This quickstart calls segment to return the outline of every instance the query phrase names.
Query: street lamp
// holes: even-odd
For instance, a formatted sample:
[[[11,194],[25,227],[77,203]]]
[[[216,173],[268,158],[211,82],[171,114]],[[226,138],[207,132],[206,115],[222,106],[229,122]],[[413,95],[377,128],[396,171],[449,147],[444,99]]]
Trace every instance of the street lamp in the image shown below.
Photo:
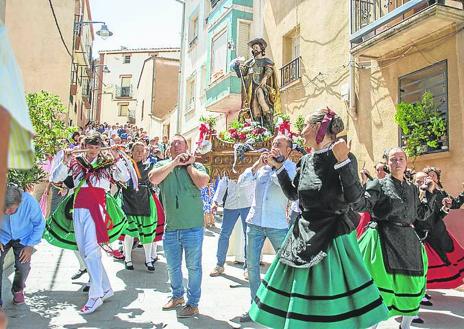
[[[100,30],[95,33],[102,38],[104,40],[105,40],[113,35],[113,32],[109,31],[107,26],[105,22],[101,21],[82,21],[80,22],[76,22],[75,26],[75,30],[77,31],[85,24],[102,24]]]
[[[103,40],[106,40],[107,38],[112,36],[114,34],[110,31],[109,31],[106,24],[102,24],[102,25],[99,31],[96,32],[96,34],[100,36]]]
[[[100,21],[75,21],[74,25],[73,44],[71,56],[71,81],[73,76],[73,71],[72,66],[74,62],[74,54],[76,47],[76,36],[83,25],[92,24],[102,24],[100,30],[95,33],[102,38],[104,40],[105,40],[114,34],[110,31],[108,29],[106,22]],[[71,105],[71,101],[69,99],[68,104],[68,110],[66,114],[66,124],[70,125],[69,124],[69,114]],[[109,72],[108,68],[104,68],[104,72],[107,73],[106,70]]]

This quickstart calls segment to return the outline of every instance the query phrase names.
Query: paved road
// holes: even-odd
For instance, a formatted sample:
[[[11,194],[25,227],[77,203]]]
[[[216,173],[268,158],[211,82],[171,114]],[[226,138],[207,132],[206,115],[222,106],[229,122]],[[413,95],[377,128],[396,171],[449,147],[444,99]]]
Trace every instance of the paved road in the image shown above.
[[[80,292],[81,285],[87,280],[86,275],[75,283],[69,279],[76,270],[78,265],[73,253],[53,247],[44,242],[38,247],[38,251],[33,255],[32,269],[26,290],[26,305],[16,306],[9,301],[11,285],[5,278],[3,292],[5,307],[10,319],[10,329],[81,328],[169,328],[195,328],[218,329],[235,327],[229,320],[247,311],[249,296],[247,281],[243,280],[241,267],[230,264],[226,269],[227,275],[217,278],[209,278],[208,273],[214,267],[218,229],[206,231],[203,260],[204,268],[203,292],[200,307],[201,314],[198,318],[177,320],[175,311],[164,312],[160,308],[169,296],[169,287],[165,261],[161,254],[161,260],[157,265],[155,273],[147,273],[143,264],[143,249],[137,249],[134,254],[135,271],[126,271],[122,263],[113,261],[110,257],[104,256],[104,262],[109,274],[116,295],[106,302],[96,313],[86,316],[78,315],[77,310],[86,300],[86,294]],[[464,329],[464,293],[456,291],[432,291],[434,307],[424,309],[422,314],[427,323],[417,328],[443,328]],[[399,325],[396,319],[380,324],[379,329],[397,329]],[[263,328],[257,325],[250,324],[241,328]],[[11,282],[12,274],[11,268],[7,274]]]

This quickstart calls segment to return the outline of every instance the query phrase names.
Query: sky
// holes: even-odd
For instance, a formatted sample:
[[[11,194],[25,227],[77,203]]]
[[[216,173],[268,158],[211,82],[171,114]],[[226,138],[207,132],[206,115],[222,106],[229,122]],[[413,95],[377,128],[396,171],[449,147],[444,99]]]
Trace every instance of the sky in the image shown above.
[[[102,21],[106,22],[109,30],[115,34],[105,40],[95,35],[93,54],[98,58],[98,51],[103,50],[118,49],[122,46],[129,48],[180,47],[180,37],[182,9],[182,5],[174,0],[90,0],[91,12],[93,21]],[[94,32],[100,30],[100,24],[94,24]]]

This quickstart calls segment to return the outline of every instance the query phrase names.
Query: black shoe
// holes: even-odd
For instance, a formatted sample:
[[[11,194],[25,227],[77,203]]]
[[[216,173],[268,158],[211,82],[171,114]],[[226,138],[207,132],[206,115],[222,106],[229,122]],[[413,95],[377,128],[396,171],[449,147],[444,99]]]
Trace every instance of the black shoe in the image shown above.
[[[425,301],[421,301],[420,304],[424,306],[433,306],[433,303],[431,301],[427,300]]]
[[[125,269],[128,270],[134,270],[134,267],[131,261],[127,262],[125,260],[124,264],[125,262]]]
[[[155,271],[155,267],[154,267],[153,263],[145,263],[145,267],[146,266],[148,271],[150,272],[154,272]]]
[[[159,259],[159,257],[157,256],[154,258],[152,258],[152,264],[154,265]]]
[[[84,292],[88,292],[90,289],[90,285],[85,285],[82,290]]]
[[[419,317],[415,318],[412,320],[412,323],[421,324],[425,323],[423,322],[425,321],[421,318]]]
[[[248,312],[245,313],[240,317],[239,322],[242,323],[250,322],[252,321]]]
[[[432,296],[426,293],[424,297],[428,299],[429,300],[433,299],[432,298]]]
[[[87,273],[87,269],[81,270],[80,268],[77,273],[74,274],[71,278],[72,280],[76,280],[80,278],[83,274]]]

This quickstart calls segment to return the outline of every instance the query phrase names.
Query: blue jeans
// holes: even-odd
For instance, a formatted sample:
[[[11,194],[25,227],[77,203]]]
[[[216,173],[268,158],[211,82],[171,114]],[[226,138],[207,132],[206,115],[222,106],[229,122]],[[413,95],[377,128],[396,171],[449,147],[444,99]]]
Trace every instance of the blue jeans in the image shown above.
[[[266,238],[269,239],[274,249],[277,253],[281,246],[289,229],[281,229],[267,228],[254,225],[248,223],[247,230],[247,255],[248,275],[252,301],[254,300],[257,291],[261,282],[260,273],[260,258],[262,249]]]
[[[246,226],[247,228],[246,220],[250,207],[245,208],[235,209],[224,209],[223,214],[223,220],[220,234],[218,242],[217,257],[217,265],[222,267],[225,264],[227,251],[229,246],[229,242],[230,236],[239,216],[241,219],[243,229],[243,233],[245,237],[245,245],[244,249],[245,261],[244,268],[246,268]]]
[[[198,306],[201,294],[202,268],[202,246],[204,234],[203,226],[198,228],[182,229],[165,232],[163,238],[163,247],[167,263],[168,273],[171,284],[171,288],[173,292],[173,298],[180,298],[184,296],[184,291],[182,269],[182,255],[185,250],[185,260],[188,273],[187,304],[193,306]]]

